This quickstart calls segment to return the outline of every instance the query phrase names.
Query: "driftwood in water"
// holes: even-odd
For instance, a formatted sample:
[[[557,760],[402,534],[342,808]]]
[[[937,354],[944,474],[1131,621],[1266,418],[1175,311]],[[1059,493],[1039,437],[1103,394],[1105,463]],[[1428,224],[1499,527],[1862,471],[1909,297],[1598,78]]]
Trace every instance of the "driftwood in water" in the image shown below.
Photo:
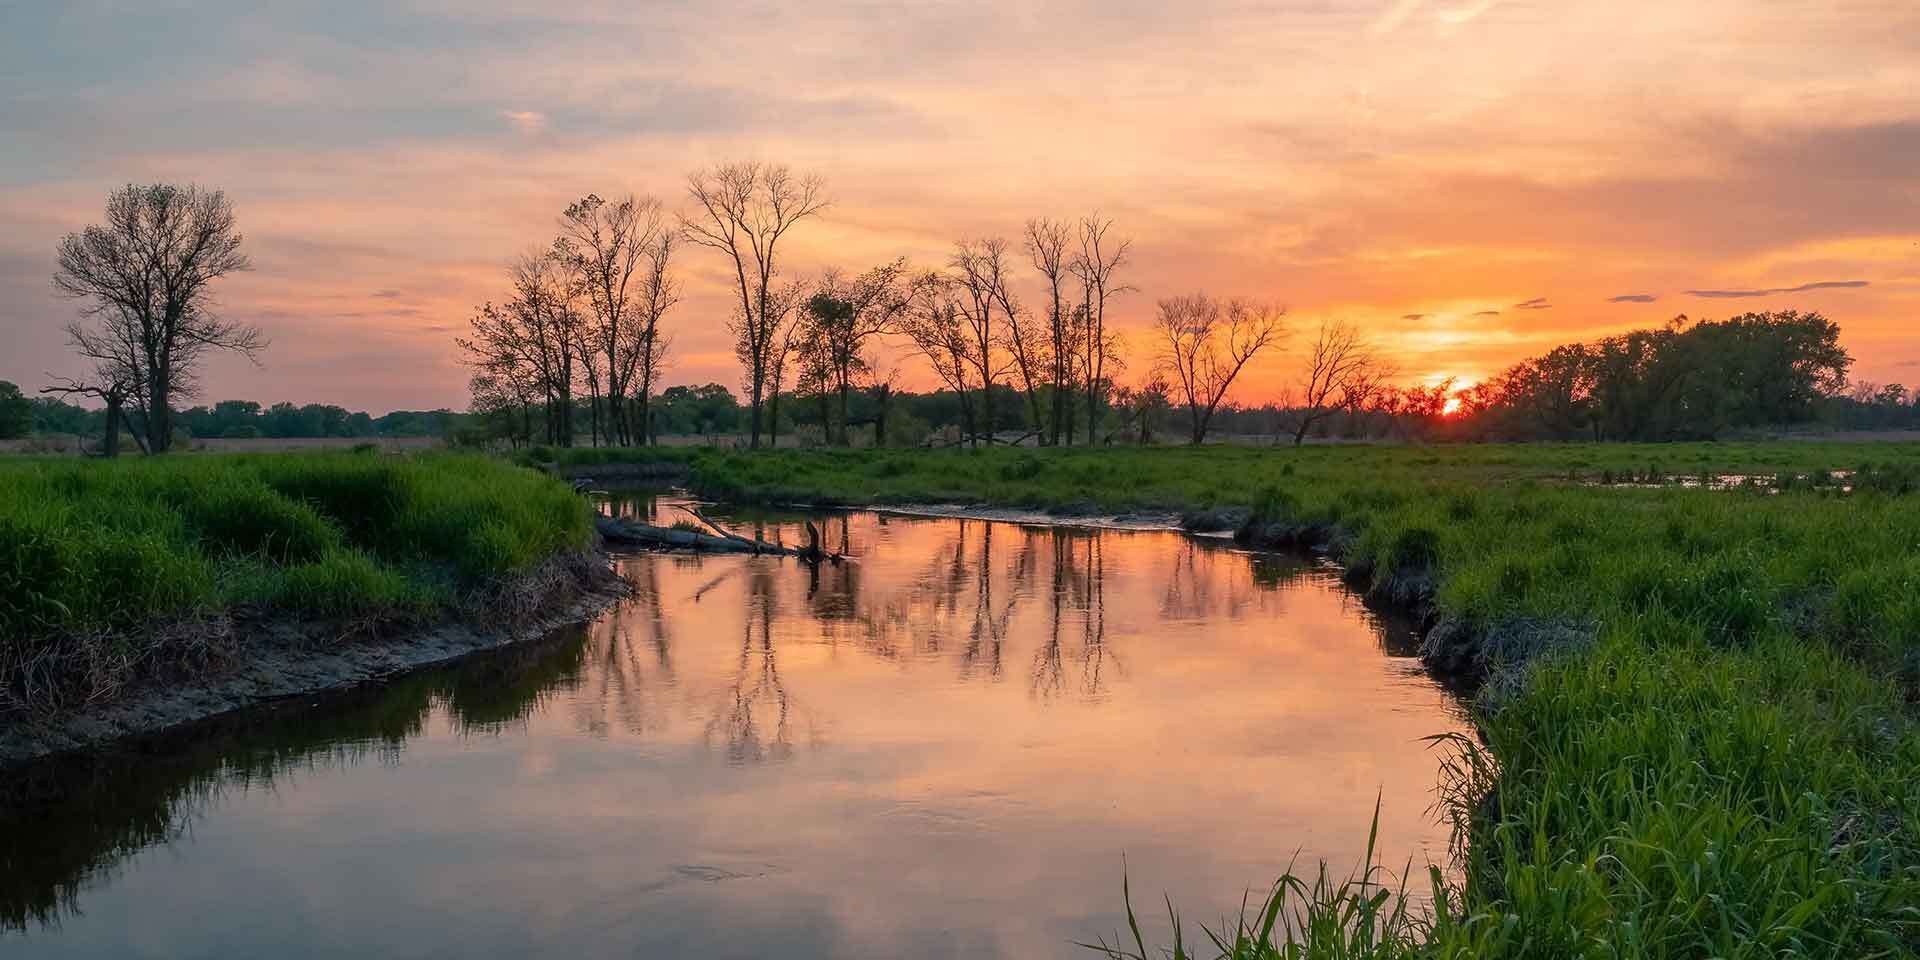
[[[727,530],[695,510],[683,508],[716,533],[710,534],[678,527],[662,527],[604,516],[596,516],[596,527],[603,538],[613,543],[658,548],[793,556],[809,562],[829,561],[836,564],[842,561],[842,556],[821,549],[819,531],[810,521],[806,523],[809,543],[806,547],[796,548],[742,536]]]

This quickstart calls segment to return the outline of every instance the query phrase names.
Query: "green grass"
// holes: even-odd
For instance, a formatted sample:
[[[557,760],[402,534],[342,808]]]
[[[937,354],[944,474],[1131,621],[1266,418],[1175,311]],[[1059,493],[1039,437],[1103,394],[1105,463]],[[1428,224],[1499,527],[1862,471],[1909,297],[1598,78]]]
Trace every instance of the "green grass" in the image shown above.
[[[1421,918],[1382,902],[1370,868],[1347,884],[1288,875],[1276,888],[1286,921],[1262,934],[1264,908],[1202,951],[1231,957],[1843,957],[1914,956],[1920,949],[1920,738],[1911,703],[1920,698],[1920,496],[1909,495],[1920,451],[1915,445],[1745,444],[1057,451],[646,451],[686,463],[698,491],[735,499],[824,503],[948,502],[1115,511],[1247,508],[1256,532],[1329,544],[1361,587],[1396,596],[1425,593],[1437,618],[1485,639],[1499,663],[1475,708],[1485,745],[1463,744],[1442,786],[1465,838],[1464,879]],[[1616,479],[1734,474],[1790,477],[1784,492],[1597,485],[1608,472]],[[1814,478],[1841,471],[1874,478],[1849,494]],[[1142,939],[1113,955],[1150,953]]]
[[[104,651],[74,647],[86,642],[128,645],[127,636],[166,621],[237,610],[312,617],[403,618],[427,616],[505,577],[531,569],[561,550],[585,545],[592,531],[583,501],[550,477],[481,457],[437,453],[407,457],[341,452],[82,461],[67,458],[0,461],[0,663],[14,705],[31,700],[62,672],[74,673],[72,654],[96,664]],[[143,646],[104,650],[107,661],[137,670],[135,661],[166,654]]]

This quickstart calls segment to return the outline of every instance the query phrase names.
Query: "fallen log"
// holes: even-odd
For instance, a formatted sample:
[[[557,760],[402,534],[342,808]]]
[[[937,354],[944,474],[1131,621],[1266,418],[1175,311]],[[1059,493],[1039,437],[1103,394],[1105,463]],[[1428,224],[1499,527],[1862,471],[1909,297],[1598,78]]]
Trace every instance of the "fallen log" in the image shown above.
[[[671,548],[684,548],[728,552],[756,552],[752,544],[736,540],[679,528],[661,527],[601,516],[596,518],[596,527],[601,536],[612,543]]]
[[[812,562],[828,561],[837,564],[843,560],[843,556],[828,553],[820,548],[818,531],[808,522],[809,545],[801,549],[745,537],[726,530],[707,518],[688,510],[721,535],[708,534],[679,527],[661,527],[602,515],[595,518],[596,528],[602,537],[611,543],[659,549],[687,549],[703,551],[789,556]]]

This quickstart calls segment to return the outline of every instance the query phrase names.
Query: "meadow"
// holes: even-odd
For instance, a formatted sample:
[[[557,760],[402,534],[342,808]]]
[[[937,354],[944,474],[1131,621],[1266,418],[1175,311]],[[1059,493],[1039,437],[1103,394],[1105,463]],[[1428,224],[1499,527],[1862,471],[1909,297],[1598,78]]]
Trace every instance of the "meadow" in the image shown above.
[[[5,695],[0,707],[35,713],[103,696],[142,674],[207,658],[207,618],[322,619],[363,624],[421,621],[473,602],[507,578],[532,570],[557,553],[587,546],[592,535],[587,507],[567,487],[548,476],[480,456],[447,454],[394,455],[362,451],[259,455],[203,455],[110,461],[46,458],[0,459],[0,673]]]
[[[1481,740],[1435,744],[1452,752],[1440,806],[1459,828],[1462,880],[1396,876],[1376,865],[1288,875],[1240,921],[1171,948],[1176,956],[1819,957],[1913,956],[1920,948],[1920,736],[1912,708],[1920,693],[1920,446],[1839,443],[1077,450],[730,452],[709,450],[553,451],[553,458],[578,470],[621,460],[673,461],[696,491],[716,498],[824,504],[965,503],[1085,512],[1176,511],[1198,517],[1227,511],[1253,540],[1320,544],[1344,564],[1359,589],[1426,608],[1429,623],[1473,639],[1482,683],[1474,710]],[[1114,956],[1158,956],[1161,948],[1132,933],[1103,947]],[[1407,882],[1432,895],[1433,909],[1406,909],[1393,890]]]
[[[601,465],[652,464],[716,500],[831,505],[958,503],[1082,513],[1177,512],[1197,525],[1233,525],[1253,543],[1319,546],[1343,564],[1357,589],[1422,611],[1424,622],[1474,651],[1460,666],[1481,681],[1473,712],[1481,737],[1435,743],[1450,756],[1438,807],[1458,828],[1460,871],[1428,874],[1369,863],[1288,873],[1238,920],[1165,946],[1177,956],[1286,957],[1910,957],[1920,950],[1920,734],[1920,445],[1758,443],[1397,447],[735,451],[699,448],[530,450],[520,457],[590,474]],[[189,632],[152,629],[212,616],[427,619],[592,538],[584,503],[545,473],[474,455],[358,452],[243,456],[212,454],[107,463],[45,457],[0,463],[0,615],[10,699],[83,698],[92,684],[200,655]],[[1100,947],[1112,956],[1162,956],[1162,946],[1132,930]],[[1127,891],[1152,888],[1152,877],[1129,877]]]

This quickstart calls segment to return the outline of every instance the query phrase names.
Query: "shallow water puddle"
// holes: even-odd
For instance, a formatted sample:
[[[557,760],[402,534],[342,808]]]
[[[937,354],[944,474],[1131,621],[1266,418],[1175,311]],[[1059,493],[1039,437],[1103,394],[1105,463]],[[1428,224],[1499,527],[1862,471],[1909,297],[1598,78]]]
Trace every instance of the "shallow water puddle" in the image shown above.
[[[36,766],[6,793],[0,956],[73,956],[1076,956],[1070,941],[1115,933],[1123,852],[1140,908],[1170,889],[1190,918],[1212,922],[1299,857],[1345,870],[1361,856],[1376,795],[1382,798],[1380,850],[1390,868],[1444,861],[1447,835],[1431,813],[1438,758],[1420,738],[1467,728],[1460,707],[1410,659],[1408,626],[1372,614],[1328,572],[1291,557],[1252,554],[1178,535],[854,514],[818,516],[830,546],[858,560],[820,569],[769,557],[645,555],[619,561],[638,594],[592,623],[526,647],[314,704],[264,711],[128,754]],[[799,516],[732,514],[740,532],[801,543]],[[614,507],[665,524],[686,516],[643,497]]]

